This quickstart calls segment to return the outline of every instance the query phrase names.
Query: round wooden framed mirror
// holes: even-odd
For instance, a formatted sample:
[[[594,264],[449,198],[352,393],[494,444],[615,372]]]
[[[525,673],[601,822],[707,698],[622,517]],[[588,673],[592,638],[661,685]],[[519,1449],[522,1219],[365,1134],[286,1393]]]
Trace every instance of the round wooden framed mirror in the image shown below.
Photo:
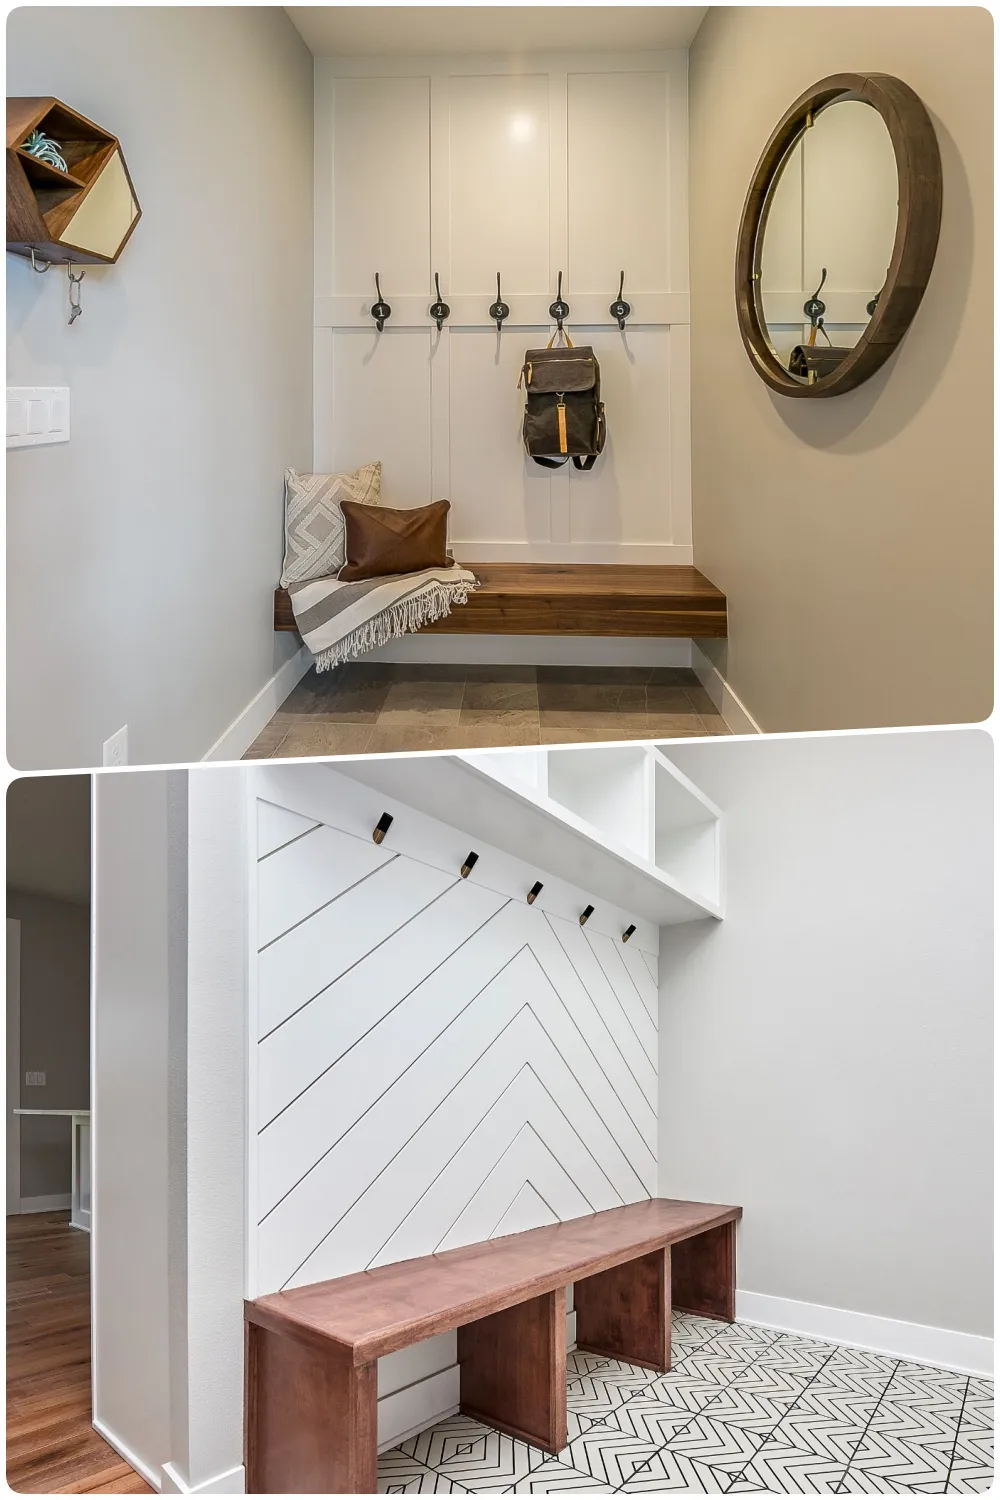
[[[907,85],[890,75],[843,73],[825,78],[797,99],[776,127],[757,165],[743,209],[736,258],[736,303],[741,336],[754,369],[773,390],[791,397],[811,399],[845,393],[871,377],[901,341],[921,301],[933,265],[940,229],[942,186],[940,155],[932,123],[919,97]]]

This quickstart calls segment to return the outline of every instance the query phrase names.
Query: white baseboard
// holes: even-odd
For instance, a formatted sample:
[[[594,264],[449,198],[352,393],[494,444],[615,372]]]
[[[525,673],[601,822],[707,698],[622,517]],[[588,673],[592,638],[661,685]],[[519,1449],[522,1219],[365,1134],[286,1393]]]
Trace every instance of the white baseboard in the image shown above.
[[[692,641],[690,664],[720,714],[735,735],[762,734],[762,729],[716,667],[698,645],[696,641]]]
[[[993,1368],[993,1338],[885,1318],[874,1315],[737,1290],[736,1297],[736,1320],[888,1354],[898,1358],[992,1378]]]
[[[497,664],[595,666],[690,666],[692,642],[686,638],[655,638],[507,635],[424,635],[417,632],[378,648],[364,657],[365,661],[443,663],[492,665]]]
[[[304,644],[270,679],[252,701],[238,716],[203,757],[205,761],[238,761],[266,726],[299,681],[309,669],[314,659]]]
[[[168,1462],[163,1465],[163,1480],[160,1493],[221,1494],[237,1495],[245,1493],[245,1470],[242,1464],[208,1480],[193,1486],[187,1483],[172,1463]]]
[[[19,1213],[24,1214],[31,1214],[67,1210],[71,1208],[71,1193],[66,1193],[35,1196],[20,1199]]]
[[[92,1420],[92,1425],[98,1433],[119,1455],[129,1465],[157,1492],[161,1492],[163,1488],[162,1473],[142,1460],[109,1428],[95,1416]]]

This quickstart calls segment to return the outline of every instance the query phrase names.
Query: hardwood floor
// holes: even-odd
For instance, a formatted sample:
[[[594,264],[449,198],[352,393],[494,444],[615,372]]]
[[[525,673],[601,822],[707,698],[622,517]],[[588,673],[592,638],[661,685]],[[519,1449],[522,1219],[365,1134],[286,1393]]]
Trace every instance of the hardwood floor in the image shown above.
[[[13,1491],[37,1493],[154,1493],[144,1480],[95,1432],[91,1424],[90,1273],[90,1236],[69,1227],[67,1212],[15,1216],[7,1218],[7,1480]]]

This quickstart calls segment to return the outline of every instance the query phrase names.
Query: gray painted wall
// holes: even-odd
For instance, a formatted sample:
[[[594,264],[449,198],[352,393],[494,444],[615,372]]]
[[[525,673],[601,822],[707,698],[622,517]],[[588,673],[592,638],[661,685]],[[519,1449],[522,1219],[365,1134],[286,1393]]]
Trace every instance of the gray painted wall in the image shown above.
[[[15,891],[7,891],[7,915],[21,922],[21,1106],[25,1108],[88,1108],[90,1100],[90,907]],[[21,1118],[21,1199],[71,1192],[71,1129],[69,1119]],[[46,1072],[46,1085],[25,1088],[23,1079],[27,1070]]]
[[[992,741],[983,731],[948,732],[670,746],[670,758],[723,808],[728,867],[725,921],[667,929],[660,953],[660,1191],[670,1196],[743,1203],[738,1284],[743,1290],[992,1337]]]
[[[312,58],[287,16],[278,7],[21,7],[8,18],[8,95],[55,95],[119,134],[144,215],[117,266],[89,268],[82,289],[83,317],[67,328],[65,273],[34,274],[26,260],[8,256],[8,383],[70,385],[73,441],[8,455],[8,758],[19,769],[100,765],[103,741],[127,723],[132,763],[199,759],[295,649],[295,641],[272,633],[271,595],[281,564],[282,469],[310,466],[312,436]]]

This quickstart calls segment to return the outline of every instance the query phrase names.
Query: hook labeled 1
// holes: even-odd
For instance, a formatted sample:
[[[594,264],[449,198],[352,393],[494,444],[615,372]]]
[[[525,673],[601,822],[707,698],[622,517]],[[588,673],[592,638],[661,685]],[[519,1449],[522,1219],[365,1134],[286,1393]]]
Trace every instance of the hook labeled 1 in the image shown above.
[[[381,292],[379,274],[375,272],[375,281],[378,300],[371,306],[370,313],[375,320],[376,328],[379,333],[383,332],[385,321],[391,316],[391,306],[384,300]]]

